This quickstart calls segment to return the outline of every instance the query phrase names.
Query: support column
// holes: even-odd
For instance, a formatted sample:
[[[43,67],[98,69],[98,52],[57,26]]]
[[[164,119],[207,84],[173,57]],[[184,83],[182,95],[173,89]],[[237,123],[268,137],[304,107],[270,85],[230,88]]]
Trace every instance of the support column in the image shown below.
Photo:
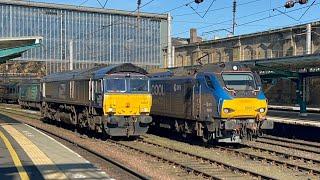
[[[69,52],[70,54],[69,59],[70,57],[69,66],[69,70],[72,71],[73,69],[73,40],[70,40],[69,45]]]
[[[175,66],[176,66],[175,55],[175,48],[172,44],[171,57],[172,65]]]
[[[168,43],[167,50],[167,62],[168,68],[170,68],[174,66],[174,62],[172,60],[172,48],[171,33],[171,16],[169,12],[167,15],[168,21],[167,19],[168,23],[168,28],[167,32],[168,30],[167,43]]]
[[[307,116],[306,101],[306,77],[300,74],[299,75],[297,82],[297,102],[299,103],[300,109],[300,114],[298,115],[303,116]]]
[[[311,28],[311,24],[307,24],[307,28],[306,41],[306,54],[311,54],[312,50],[312,45],[311,47],[312,43],[312,37]]]

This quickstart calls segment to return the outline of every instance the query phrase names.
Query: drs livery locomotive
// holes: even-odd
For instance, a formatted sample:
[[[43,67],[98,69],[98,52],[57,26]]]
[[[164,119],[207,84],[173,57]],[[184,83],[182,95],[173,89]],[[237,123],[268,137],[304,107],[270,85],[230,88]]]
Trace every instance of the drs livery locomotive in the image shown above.
[[[43,119],[48,120],[67,123],[83,129],[87,129],[98,132],[102,132],[112,136],[138,136],[143,134],[147,131],[152,119],[149,115],[152,102],[152,97],[150,91],[150,81],[145,70],[129,63],[104,67],[97,67],[86,70],[79,70],[49,75],[43,78],[42,83],[42,103],[41,112]]]
[[[151,112],[155,126],[172,129],[181,133],[185,136],[193,134],[201,137],[206,142],[239,142],[244,139],[251,139],[257,136],[264,130],[273,128],[273,123],[266,119],[267,107],[267,100],[262,90],[259,76],[240,64],[232,63],[226,64],[222,63],[217,65],[210,64],[198,67],[173,69],[167,72],[161,73],[156,73],[151,75],[151,86],[153,97],[153,102]]]

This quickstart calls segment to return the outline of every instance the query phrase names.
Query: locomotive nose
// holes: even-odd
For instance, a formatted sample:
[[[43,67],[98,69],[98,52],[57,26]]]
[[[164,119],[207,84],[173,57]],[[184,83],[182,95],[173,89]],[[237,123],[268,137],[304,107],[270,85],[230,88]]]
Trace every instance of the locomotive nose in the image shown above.
[[[267,104],[265,100],[261,100],[253,98],[235,98],[237,99],[228,100],[224,100],[222,105],[221,112],[221,118],[225,118],[229,119],[236,118],[251,118],[264,117],[266,116],[267,108]]]

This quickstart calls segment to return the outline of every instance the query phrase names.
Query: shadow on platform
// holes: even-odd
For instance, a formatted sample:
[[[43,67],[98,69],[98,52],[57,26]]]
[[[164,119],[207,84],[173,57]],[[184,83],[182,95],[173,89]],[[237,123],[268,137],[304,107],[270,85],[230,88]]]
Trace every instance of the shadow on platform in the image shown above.
[[[0,124],[20,124],[22,123],[8,116],[1,113],[0,114]]]
[[[274,125],[274,129],[266,133],[275,136],[284,137],[292,139],[296,139],[309,141],[320,142],[320,134],[319,132],[320,128],[316,127],[305,126],[299,125],[293,125],[289,124],[279,123],[276,122]]]
[[[89,164],[83,163],[85,164],[67,164],[45,165],[41,165],[37,167],[33,165],[29,165],[23,166],[23,167],[27,173],[30,179],[34,180],[41,180],[46,178],[44,177],[48,177],[53,176],[58,172],[55,172],[56,168],[57,168],[62,172],[68,175],[68,179],[106,179],[106,175],[101,175],[101,171],[97,170],[93,165],[88,163]],[[7,167],[0,167],[0,179],[10,180],[11,179],[19,179],[19,174],[16,166],[9,166]],[[38,169],[41,169],[42,174],[40,173]]]

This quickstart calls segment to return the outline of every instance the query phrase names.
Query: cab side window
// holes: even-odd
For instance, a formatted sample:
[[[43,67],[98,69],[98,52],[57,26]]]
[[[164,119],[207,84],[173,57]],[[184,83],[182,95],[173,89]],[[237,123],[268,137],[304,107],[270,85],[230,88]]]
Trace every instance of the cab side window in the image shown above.
[[[205,80],[208,87],[214,89],[213,83],[212,82],[209,76],[205,75]]]

